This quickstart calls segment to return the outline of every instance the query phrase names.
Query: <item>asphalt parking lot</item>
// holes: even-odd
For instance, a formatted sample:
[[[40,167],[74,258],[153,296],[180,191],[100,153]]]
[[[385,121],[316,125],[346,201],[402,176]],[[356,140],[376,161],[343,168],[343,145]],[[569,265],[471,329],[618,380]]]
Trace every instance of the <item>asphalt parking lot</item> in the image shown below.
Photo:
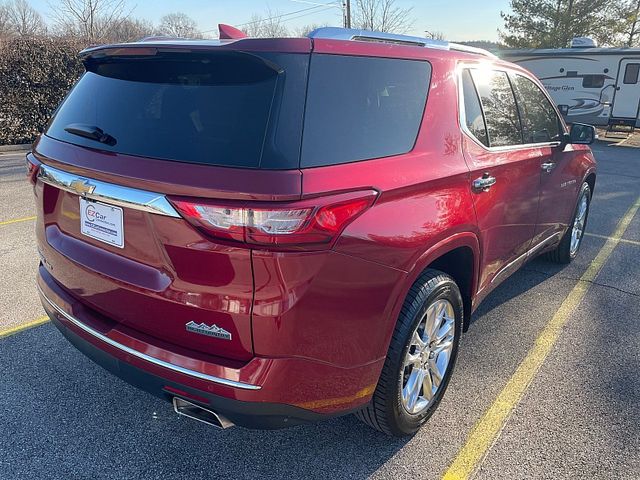
[[[640,478],[640,214],[631,209],[640,197],[640,149],[600,143],[593,146],[600,167],[586,235],[579,257],[569,266],[561,267],[540,259],[531,262],[495,291],[476,312],[469,332],[463,337],[457,369],[443,403],[427,425],[411,440],[391,439],[370,429],[349,416],[318,424],[268,432],[236,428],[220,431],[175,415],[169,405],[126,384],[100,369],[72,347],[50,323],[24,328],[44,321],[33,281],[38,261],[34,239],[34,210],[31,189],[24,177],[23,154],[0,154],[0,332],[0,404],[0,479],[311,478],[440,478],[447,471],[453,479],[456,471],[448,470],[453,461],[471,463],[474,478]],[[524,389],[522,397],[495,400],[514,383]],[[549,353],[532,366],[526,363],[534,347],[547,348]],[[496,437],[482,437],[483,429],[501,415]],[[549,325],[560,317],[558,336],[549,338]],[[530,377],[514,375],[524,363]],[[617,228],[621,220],[627,218],[628,229]],[[599,254],[604,247],[611,255]]]

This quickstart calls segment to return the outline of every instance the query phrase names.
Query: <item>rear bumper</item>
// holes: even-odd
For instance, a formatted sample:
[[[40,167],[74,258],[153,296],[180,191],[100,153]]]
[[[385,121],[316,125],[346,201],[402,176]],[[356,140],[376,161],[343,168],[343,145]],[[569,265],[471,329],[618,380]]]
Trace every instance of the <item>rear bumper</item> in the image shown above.
[[[167,401],[171,401],[173,397],[178,396],[216,411],[236,424],[247,428],[264,429],[275,429],[322,420],[334,416],[329,414],[322,414],[289,405],[263,402],[246,402],[231,399],[192,388],[163,378],[136,367],[109,354],[84,339],[69,328],[55,315],[50,315],[54,324],[68,340],[74,346],[93,361],[111,373],[132,385]],[[176,391],[183,391],[188,395],[182,395]]]
[[[272,429],[312,422],[355,411],[368,402],[374,390],[381,367],[380,362],[347,369],[299,358],[271,358],[257,357],[244,364],[230,364],[222,359],[216,363],[215,357],[206,357],[196,352],[192,355],[186,351],[138,337],[88,309],[55,281],[45,267],[39,268],[38,285],[43,306],[55,325],[74,346],[99,365],[131,384],[166,400],[179,396],[216,411],[238,425],[250,428]]]

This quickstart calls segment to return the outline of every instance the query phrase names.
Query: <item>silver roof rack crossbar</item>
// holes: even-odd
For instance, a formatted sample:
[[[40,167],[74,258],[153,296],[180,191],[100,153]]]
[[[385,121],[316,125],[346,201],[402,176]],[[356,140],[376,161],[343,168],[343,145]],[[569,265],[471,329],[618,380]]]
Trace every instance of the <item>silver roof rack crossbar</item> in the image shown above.
[[[447,50],[452,50],[461,51],[483,55],[496,58],[493,54],[483,49],[452,43],[446,41],[405,35],[356,29],[349,29],[337,27],[321,27],[309,33],[308,37],[313,39],[317,38],[339,40],[350,40],[389,43]]]

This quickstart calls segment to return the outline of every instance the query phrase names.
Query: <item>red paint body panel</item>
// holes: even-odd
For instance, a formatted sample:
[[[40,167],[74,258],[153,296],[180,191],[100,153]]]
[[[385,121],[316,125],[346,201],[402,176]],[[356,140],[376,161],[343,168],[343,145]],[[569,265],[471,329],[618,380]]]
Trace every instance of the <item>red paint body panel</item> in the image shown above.
[[[168,195],[191,196],[228,199],[278,201],[295,200],[301,197],[301,172],[297,170],[283,170],[279,171],[240,169],[166,161],[113,153],[79,147],[41,135],[34,145],[34,154],[43,163],[62,168],[66,171],[125,186],[164,193]]]
[[[37,237],[42,260],[38,282],[45,296],[70,315],[121,345],[195,372],[261,387],[252,391],[187,376],[138,358],[93,337],[48,307],[47,311],[83,341],[127,364],[178,385],[238,401],[288,405],[323,414],[341,413],[365,405],[375,389],[396,321],[408,290],[423,270],[453,250],[468,252],[467,314],[524,260],[528,250],[546,237],[565,231],[574,208],[580,184],[596,167],[588,147],[523,146],[497,150],[484,148],[462,131],[459,121],[457,63],[477,60],[478,56],[459,52],[380,43],[315,39],[238,40],[213,47],[193,41],[177,45],[150,41],[148,47],[257,51],[300,52],[429,60],[432,71],[426,106],[415,145],[407,154],[331,166],[277,171],[220,167],[130,156],[81,147],[43,136],[34,144],[34,160],[75,175],[164,195],[210,199],[236,204],[283,207],[292,202],[337,193],[372,189],[379,193],[373,205],[347,225],[331,245],[312,251],[288,251],[217,240],[182,219],[124,208],[125,247],[121,249],[81,235],[78,196],[39,181],[34,188],[38,206]],[[186,331],[188,321],[221,327],[233,336],[229,342]],[[472,190],[472,181],[487,172],[499,181],[486,193]],[[541,174],[541,163],[554,160],[558,167],[548,175]],[[529,75],[518,67],[496,60],[495,64]],[[84,53],[90,56],[105,49],[100,47]]]
[[[530,248],[536,224],[538,209],[541,158],[548,154],[549,148],[521,148],[510,150],[488,151],[464,135],[465,152],[472,179],[480,178],[485,174],[495,177],[498,182],[487,192],[473,192],[474,202],[482,244],[483,267],[479,282],[480,289],[487,288],[493,278],[505,265],[519,257]]]

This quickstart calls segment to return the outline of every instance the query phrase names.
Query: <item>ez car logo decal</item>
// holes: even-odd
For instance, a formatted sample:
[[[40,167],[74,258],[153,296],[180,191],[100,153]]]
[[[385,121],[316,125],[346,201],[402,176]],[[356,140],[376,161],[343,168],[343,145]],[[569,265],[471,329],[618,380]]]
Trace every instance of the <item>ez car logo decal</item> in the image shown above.
[[[222,328],[221,328],[216,325],[209,326],[204,323],[197,324],[193,321],[191,321],[185,325],[186,330],[190,332],[195,333],[206,335],[221,339],[228,340],[232,339],[231,333]]]

